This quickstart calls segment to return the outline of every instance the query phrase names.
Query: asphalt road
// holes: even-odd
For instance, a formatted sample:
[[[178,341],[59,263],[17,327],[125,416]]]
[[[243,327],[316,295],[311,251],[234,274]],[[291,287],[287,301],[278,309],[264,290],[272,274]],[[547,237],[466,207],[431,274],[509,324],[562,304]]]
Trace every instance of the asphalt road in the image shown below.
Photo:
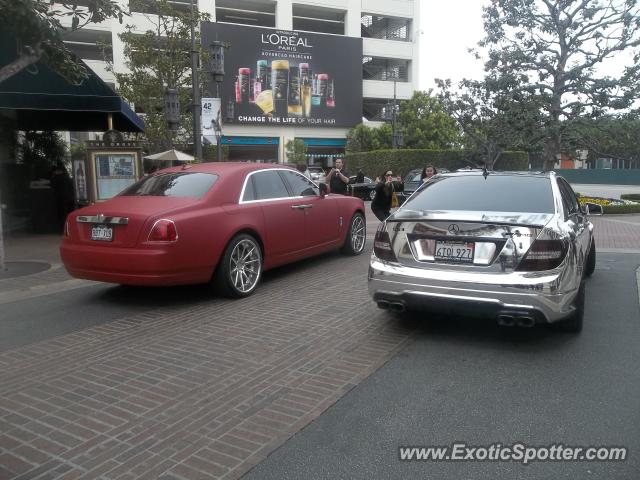
[[[418,314],[399,319],[405,328],[415,333],[415,342],[345,396],[326,412],[292,438],[246,475],[245,479],[333,478],[510,479],[589,478],[636,479],[640,471],[640,356],[640,315],[635,271],[640,261],[638,255],[600,254],[596,274],[588,281],[585,326],[581,335],[561,333],[549,328],[526,330],[500,328],[492,323],[458,318],[427,318]],[[449,445],[455,442],[487,447],[495,441],[505,445],[522,442],[532,446],[547,446],[558,443],[568,446],[624,446],[630,449],[626,462],[538,462],[527,466],[513,462],[400,462],[398,446],[434,446]]]
[[[90,284],[89,286],[23,300],[0,304],[0,352],[34,343],[109,322],[126,316],[151,310],[167,305],[188,304],[210,295],[206,287],[200,286],[156,289],[116,286],[108,284]]]

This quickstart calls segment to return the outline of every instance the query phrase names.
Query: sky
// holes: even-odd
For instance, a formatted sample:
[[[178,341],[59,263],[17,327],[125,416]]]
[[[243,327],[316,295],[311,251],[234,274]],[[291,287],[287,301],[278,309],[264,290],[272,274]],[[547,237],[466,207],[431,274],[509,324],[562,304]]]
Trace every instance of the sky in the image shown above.
[[[484,37],[482,18],[482,7],[489,4],[489,0],[414,0],[420,2],[420,23],[417,34],[421,35],[418,89],[425,90],[435,87],[434,78],[450,79],[455,83],[465,78],[483,79],[483,61],[476,60],[467,50],[476,46],[478,41]],[[624,52],[607,61],[597,69],[599,75],[619,76],[625,66],[633,62],[631,52]]]
[[[420,22],[419,29],[421,37],[420,46],[419,80],[418,85],[420,91],[435,87],[434,78],[450,79],[455,82],[465,78],[482,78],[483,74],[482,62],[475,59],[472,54],[468,53],[467,49],[474,47],[483,36],[482,13],[482,6],[489,2],[483,0],[420,0]]]

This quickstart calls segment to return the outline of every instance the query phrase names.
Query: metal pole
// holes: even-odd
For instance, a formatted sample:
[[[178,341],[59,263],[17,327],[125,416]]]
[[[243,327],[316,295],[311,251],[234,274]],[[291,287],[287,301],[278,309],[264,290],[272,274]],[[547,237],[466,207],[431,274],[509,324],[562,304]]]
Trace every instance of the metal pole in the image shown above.
[[[191,14],[190,30],[191,38],[191,66],[192,72],[193,110],[193,139],[195,151],[195,157],[200,160],[202,160],[202,155],[201,132],[200,124],[201,104],[199,92],[198,65],[198,52],[196,49],[195,24],[196,20],[195,17],[193,0],[190,0]]]
[[[396,121],[396,81],[394,78],[394,93],[392,113],[392,148],[398,148],[397,142]]]
[[[216,154],[217,162],[221,162],[222,160],[221,140],[222,134],[221,130],[222,112],[222,102],[220,98],[220,81],[216,81],[216,98],[220,99],[220,108],[218,111],[217,132],[216,130],[217,143],[217,147]]]

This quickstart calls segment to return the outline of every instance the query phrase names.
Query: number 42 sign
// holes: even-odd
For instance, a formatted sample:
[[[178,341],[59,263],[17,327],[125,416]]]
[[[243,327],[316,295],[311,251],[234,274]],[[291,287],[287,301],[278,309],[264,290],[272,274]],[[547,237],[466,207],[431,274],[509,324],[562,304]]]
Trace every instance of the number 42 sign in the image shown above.
[[[216,144],[216,125],[219,129],[221,125],[220,109],[221,103],[220,98],[202,98],[201,120],[202,126],[202,134],[205,144]]]

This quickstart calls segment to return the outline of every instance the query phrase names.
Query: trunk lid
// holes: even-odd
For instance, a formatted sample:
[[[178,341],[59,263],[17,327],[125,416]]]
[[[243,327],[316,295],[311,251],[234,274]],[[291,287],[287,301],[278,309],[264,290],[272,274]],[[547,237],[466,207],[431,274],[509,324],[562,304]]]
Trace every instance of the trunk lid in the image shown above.
[[[518,265],[533,243],[554,215],[542,213],[487,212],[465,211],[418,211],[402,208],[388,219],[385,225],[397,262],[407,266],[425,268],[435,268],[443,270],[497,272],[513,271]]]
[[[176,213],[182,209],[199,202],[199,199],[190,197],[140,196],[117,196],[110,200],[83,208],[74,212],[69,218],[69,227],[72,240],[82,243],[119,247],[131,247],[145,240],[152,225],[151,221],[172,213]]]

